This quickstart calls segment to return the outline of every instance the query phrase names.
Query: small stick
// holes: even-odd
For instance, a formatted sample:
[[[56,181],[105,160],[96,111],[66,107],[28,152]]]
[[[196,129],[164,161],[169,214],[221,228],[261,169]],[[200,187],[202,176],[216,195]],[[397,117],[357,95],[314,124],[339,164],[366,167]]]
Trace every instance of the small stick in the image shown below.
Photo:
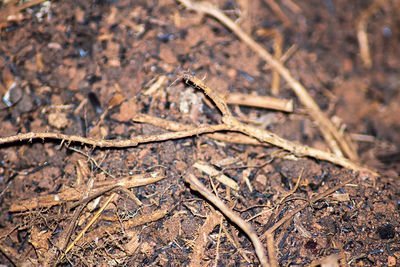
[[[163,119],[145,114],[139,114],[132,120],[136,122],[147,123],[168,130],[173,131],[192,130],[196,128],[196,126],[192,125],[185,124],[177,122],[171,120]],[[216,132],[212,133],[204,134],[204,136],[209,138],[228,143],[233,143],[253,145],[270,146],[269,144],[260,142],[256,139],[240,133],[236,133],[232,132],[226,134]]]
[[[129,229],[159,220],[165,217],[171,209],[171,207],[165,207],[159,209],[152,212],[141,215],[136,216],[126,221],[120,222],[118,224],[114,223],[100,226],[95,229],[91,230],[90,232],[86,233],[82,239],[82,243],[86,244],[93,241],[94,239],[102,237],[106,233],[109,235],[119,232],[121,228],[124,229]],[[117,221],[117,219],[114,220]]]
[[[270,262],[270,265],[273,267],[277,267],[279,266],[277,258],[277,254],[276,252],[274,238],[272,233],[268,233],[266,236],[267,246],[268,254]]]
[[[278,30],[274,29],[260,29],[255,33],[259,36],[265,36],[272,35],[273,39],[274,50],[274,54],[275,58],[283,63],[285,59],[282,59],[282,47],[283,39],[282,35]],[[271,91],[272,95],[277,96],[279,93],[280,89],[280,77],[278,72],[277,72],[274,68],[272,72]]]
[[[252,242],[255,249],[256,254],[262,266],[269,266],[268,261],[266,257],[263,245],[252,227],[250,223],[247,222],[241,218],[237,215],[230,209],[218,198],[207,189],[193,174],[190,174],[185,177],[185,181],[188,182],[193,190],[197,191],[210,202],[214,205],[230,220],[238,226],[241,230],[245,232]]]
[[[387,1],[383,0],[375,0],[368,8],[361,13],[357,20],[356,24],[357,32],[357,36],[360,49],[360,53],[363,65],[368,69],[372,67],[372,62],[368,41],[367,29],[367,25],[369,18]]]
[[[220,244],[221,240],[220,242],[222,232],[223,224],[223,219],[221,216],[220,223],[220,227],[217,241],[216,250],[216,254],[214,262],[214,265],[212,266],[217,267],[218,265],[218,261],[220,257],[219,250]]]
[[[87,197],[80,200],[81,192],[85,191],[86,184],[75,188],[68,188],[56,194],[49,194],[13,203],[9,209],[9,212],[21,212],[34,209],[51,207],[52,206],[61,204],[67,202],[77,201],[77,202],[69,206],[70,209],[87,202],[105,193],[118,188],[132,188],[154,183],[163,179],[166,177],[158,175],[158,171],[144,175],[140,174],[122,178],[117,181],[115,180],[99,182],[95,182],[91,194]]]
[[[235,93],[230,93],[225,101],[229,104],[235,104],[247,106],[263,108],[268,109],[272,109],[285,112],[293,112],[293,100],[286,100],[268,96],[262,96],[245,94]],[[279,85],[278,85],[277,89],[278,91],[275,95],[279,94]]]
[[[239,190],[240,188],[236,182],[232,179],[228,177],[210,165],[205,162],[199,161],[198,161],[193,164],[193,167],[203,172],[212,177],[214,177],[220,182],[226,186],[227,186],[235,190]]]
[[[167,78],[165,75],[160,75],[155,82],[150,86],[149,87],[143,94],[146,95],[152,95],[163,86]]]
[[[366,171],[376,176],[378,175],[375,171],[362,167],[347,159],[337,155],[309,147],[300,145],[284,139],[266,130],[243,124],[233,117],[225,101],[199,79],[188,74],[184,74],[183,79],[186,83],[190,84],[200,89],[213,100],[214,103],[223,115],[222,119],[223,123],[216,125],[200,125],[199,127],[177,132],[170,132],[158,135],[146,136],[138,136],[131,139],[118,141],[110,140],[88,138],[77,136],[67,135],[59,133],[25,133],[7,137],[0,138],[0,145],[3,144],[16,142],[26,140],[32,141],[34,139],[56,139],[68,144],[72,142],[76,142],[93,146],[93,148],[98,147],[128,147],[137,146],[138,144],[182,138],[207,133],[211,133],[219,131],[232,131],[239,132],[248,136],[256,139],[263,143],[269,143],[289,151],[297,155],[301,155],[308,156],[328,161],[341,166],[347,168],[357,171]]]
[[[76,226],[78,219],[86,205],[82,204],[81,206],[74,211],[72,217],[66,230],[63,242],[61,240],[61,245],[60,250],[65,250],[67,246],[73,232]],[[81,200],[88,197],[92,188],[94,183],[94,179],[92,178],[91,178],[88,183],[87,187],[80,198],[81,198]]]

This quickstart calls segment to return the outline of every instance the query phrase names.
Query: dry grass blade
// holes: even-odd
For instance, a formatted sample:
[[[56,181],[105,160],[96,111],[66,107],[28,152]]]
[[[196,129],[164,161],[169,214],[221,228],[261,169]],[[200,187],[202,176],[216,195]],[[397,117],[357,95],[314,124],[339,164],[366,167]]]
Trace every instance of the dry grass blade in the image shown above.
[[[66,249],[64,253],[61,257],[60,260],[62,260],[67,253],[73,248],[76,243],[80,240],[90,227],[98,218],[114,197],[116,194],[117,193],[112,193],[102,207],[100,208],[89,222],[84,228],[70,244]]]

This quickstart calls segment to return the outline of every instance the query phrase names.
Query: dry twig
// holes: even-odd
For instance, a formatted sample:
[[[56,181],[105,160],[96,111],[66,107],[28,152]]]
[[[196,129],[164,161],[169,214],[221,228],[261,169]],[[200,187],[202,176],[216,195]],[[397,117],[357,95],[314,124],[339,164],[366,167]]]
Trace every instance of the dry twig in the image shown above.
[[[369,43],[368,45],[367,25],[369,18],[381,8],[386,1],[387,0],[375,0],[368,8],[361,13],[356,22],[357,34],[358,41],[360,49],[360,53],[362,61],[364,65],[368,69],[372,67],[372,59],[370,54]]]
[[[160,181],[166,177],[160,175],[156,172],[144,175],[135,175],[122,178],[117,181],[116,180],[112,180],[101,182],[95,182],[90,195],[84,199],[80,200],[82,194],[88,186],[84,185],[74,188],[68,188],[56,194],[50,194],[20,201],[12,204],[8,212],[21,212],[34,209],[49,207],[67,202],[77,201],[77,203],[72,204],[70,208],[76,207],[76,206],[87,202],[105,193],[118,188],[130,188],[142,186]]]
[[[284,62],[284,58],[282,58],[282,53],[283,39],[282,35],[278,30],[272,29],[261,29],[256,31],[257,36],[266,36],[271,35],[273,36],[274,46],[274,55],[277,60],[281,61],[282,65]],[[276,96],[279,94],[280,88],[280,78],[279,73],[275,70],[273,70],[272,75],[271,87],[271,91],[272,95]]]
[[[139,114],[132,120],[138,122],[145,123],[172,131],[192,130],[197,127],[193,125],[184,124],[176,122],[171,120],[163,119],[145,114]],[[240,133],[231,132],[226,134],[214,132],[215,133],[204,134],[204,136],[215,140],[222,141],[228,143],[234,143],[252,145],[270,146],[269,144],[260,142],[256,139]]]
[[[193,254],[191,258],[190,265],[191,266],[203,266],[202,263],[202,259],[204,256],[204,250],[206,247],[208,240],[208,236],[213,230],[220,222],[221,219],[223,218],[221,214],[213,209],[207,216],[207,218],[199,230],[199,234],[195,242],[195,244],[193,250]]]
[[[227,97],[226,102],[229,104],[235,104],[249,106],[269,109],[273,109],[285,112],[293,112],[293,100],[285,100],[277,98],[266,96],[251,95],[247,94],[234,93],[230,93]],[[276,86],[271,86],[279,91],[279,78]],[[279,93],[277,92],[274,94],[276,95]],[[275,90],[271,89],[273,92]]]
[[[290,85],[304,106],[307,108],[310,115],[317,123],[328,145],[337,156],[343,157],[342,151],[352,160],[358,160],[358,156],[351,148],[352,146],[348,144],[346,140],[342,137],[336,128],[320,109],[313,99],[301,83],[294,78],[290,73],[288,69],[284,67],[280,61],[276,59],[258,43],[256,42],[230,19],[217,8],[208,2],[197,2],[195,3],[189,0],[179,0],[184,6],[191,10],[209,15],[220,21],[234,33],[263,59],[267,61]]]
[[[374,175],[378,174],[374,171],[361,166],[343,157],[327,152],[306,146],[300,145],[284,139],[269,131],[241,123],[237,119],[233,117],[224,100],[219,96],[210,88],[197,78],[188,74],[183,74],[183,80],[199,89],[203,90],[205,94],[209,96],[223,115],[222,119],[223,123],[227,126],[227,130],[240,132],[249,136],[257,139],[261,142],[269,143],[298,155],[308,156],[328,161],[356,171],[366,171]]]
[[[32,0],[21,5],[17,5],[15,4],[19,1],[12,1],[13,3],[8,5],[4,8],[0,9],[0,29],[1,29],[6,26],[7,22],[9,18],[16,15],[23,10],[34,6],[46,1],[47,0]]]
[[[275,248],[275,244],[273,236],[273,234],[267,234],[266,236],[267,246],[268,256],[270,261],[270,265],[273,267],[278,267],[277,253]]]
[[[93,148],[98,147],[131,147],[143,143],[183,138],[206,133],[210,133],[220,131],[229,131],[240,132],[250,137],[255,138],[263,143],[269,143],[289,151],[297,155],[309,156],[323,160],[329,161],[335,164],[357,171],[366,171],[376,176],[377,173],[367,168],[362,167],[351,161],[340,156],[313,148],[296,144],[280,137],[266,130],[243,124],[233,117],[225,101],[199,79],[191,75],[185,74],[182,79],[187,83],[201,90],[212,99],[214,103],[223,115],[222,124],[214,125],[202,125],[198,127],[176,132],[170,132],[158,135],[146,136],[137,136],[131,139],[118,141],[110,140],[88,138],[77,136],[67,135],[59,133],[25,133],[7,137],[0,138],[0,145],[3,144],[16,142],[26,140],[32,141],[34,139],[52,139],[61,140],[61,144],[75,142],[93,146]]]
[[[78,219],[86,205],[82,204],[73,212],[73,213],[68,226],[63,236],[65,238],[62,240],[60,240],[61,245],[60,248],[62,251],[66,249],[71,236],[77,224]],[[93,177],[89,180],[88,184],[83,192],[82,197],[81,195],[81,200],[87,198],[89,195],[94,183],[94,181]]]
[[[74,142],[75,143],[79,143],[83,145],[89,145],[93,147],[110,148],[119,148],[134,147],[139,144],[160,141],[183,138],[185,137],[218,131],[228,130],[226,125],[221,124],[219,125],[212,125],[200,126],[196,128],[185,131],[149,136],[138,136],[134,138],[127,140],[122,140],[118,141],[101,139],[87,138],[79,136],[69,135],[58,133],[42,132],[44,133],[36,133],[32,132],[28,133],[23,133],[12,136],[0,138],[0,145],[3,144],[29,140],[27,141],[31,142],[35,139],[46,139],[61,140],[63,145],[65,143],[69,144]]]
[[[262,266],[269,266],[265,253],[263,246],[256,233],[250,224],[241,218],[237,215],[230,209],[218,198],[213,194],[192,174],[188,174],[185,178],[186,182],[188,182],[193,190],[197,191],[210,202],[214,205],[228,218],[245,232],[252,242],[256,253],[259,260]]]
[[[235,190],[239,190],[239,185],[232,179],[223,174],[212,166],[206,163],[207,162],[198,161],[193,164],[193,167],[205,173],[210,176],[214,177],[220,182],[226,186],[228,186],[233,189]]]
[[[220,220],[220,224],[219,222],[220,227],[217,241],[216,250],[216,254],[214,262],[214,267],[218,266],[218,261],[220,257],[219,250],[221,239],[222,230],[223,226],[223,219],[221,216]]]

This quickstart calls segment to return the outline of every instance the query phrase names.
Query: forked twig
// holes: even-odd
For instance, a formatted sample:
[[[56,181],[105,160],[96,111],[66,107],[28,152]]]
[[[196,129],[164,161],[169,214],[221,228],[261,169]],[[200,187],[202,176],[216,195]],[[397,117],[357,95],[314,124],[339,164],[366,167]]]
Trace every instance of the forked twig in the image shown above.
[[[304,106],[307,108],[310,115],[317,123],[328,145],[337,156],[343,157],[342,151],[352,160],[358,161],[358,156],[351,148],[352,146],[348,144],[346,140],[342,137],[336,128],[320,109],[303,85],[292,76],[288,69],[284,67],[280,61],[278,60],[248,35],[220,10],[208,2],[193,2],[189,0],[179,0],[185,7],[191,10],[209,15],[215,18],[227,27],[252,49],[263,59],[273,67],[288,83],[292,88]]]
[[[223,123],[227,126],[228,130],[240,132],[249,136],[257,139],[261,142],[266,142],[289,151],[297,155],[308,156],[323,160],[325,160],[352,170],[359,171],[365,171],[375,175],[379,175],[374,171],[361,166],[343,157],[327,152],[321,150],[298,144],[282,138],[275,134],[266,130],[241,123],[234,117],[232,115],[223,99],[215,93],[212,89],[207,86],[199,79],[194,76],[187,74],[183,74],[183,80],[199,89],[203,90],[205,94],[209,96],[223,115],[222,119]]]
[[[269,266],[269,265],[264,249],[263,245],[258,237],[256,233],[253,229],[250,223],[247,222],[241,218],[237,215],[230,209],[218,198],[213,194],[192,174],[188,174],[185,178],[186,182],[188,182],[193,190],[197,191],[204,197],[213,204],[228,218],[245,232],[252,242],[255,249],[256,254],[262,266]]]

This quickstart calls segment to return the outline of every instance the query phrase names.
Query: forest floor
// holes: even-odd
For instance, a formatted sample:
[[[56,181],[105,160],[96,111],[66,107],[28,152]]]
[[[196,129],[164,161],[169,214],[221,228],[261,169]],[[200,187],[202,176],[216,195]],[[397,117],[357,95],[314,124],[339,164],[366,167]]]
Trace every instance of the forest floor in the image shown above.
[[[37,1],[29,7],[11,1],[0,6],[0,193],[0,262],[8,266],[62,265],[87,266],[123,265],[134,266],[233,266],[260,265],[262,258],[255,248],[257,244],[244,227],[249,225],[262,245],[261,251],[271,266],[400,266],[400,16],[400,1],[331,0],[319,1],[266,0],[248,1],[211,1],[259,44],[278,58],[294,79],[302,84],[323,114],[355,152],[351,162],[380,173],[376,175],[337,162],[289,149],[283,145],[266,143],[248,130],[274,133],[300,147],[312,147],[322,151],[333,151],[313,114],[283,76],[277,81],[276,70],[219,20],[187,8],[180,1],[74,0],[70,1]],[[370,51],[371,65],[361,53],[358,38],[362,16],[374,2],[379,5],[364,18]],[[245,128],[208,129],[229,123],[217,99],[228,102],[232,117]],[[11,141],[5,137],[31,133],[63,133],[66,137],[15,139]],[[118,148],[91,146],[89,140],[136,141]],[[196,176],[209,193],[224,203],[225,211],[194,186]],[[261,108],[255,102],[271,95],[273,103],[285,103],[281,108]],[[231,99],[234,94],[245,94],[250,103],[244,105]],[[82,141],[68,140],[70,136],[83,137]],[[215,92],[206,96],[207,88]]]

